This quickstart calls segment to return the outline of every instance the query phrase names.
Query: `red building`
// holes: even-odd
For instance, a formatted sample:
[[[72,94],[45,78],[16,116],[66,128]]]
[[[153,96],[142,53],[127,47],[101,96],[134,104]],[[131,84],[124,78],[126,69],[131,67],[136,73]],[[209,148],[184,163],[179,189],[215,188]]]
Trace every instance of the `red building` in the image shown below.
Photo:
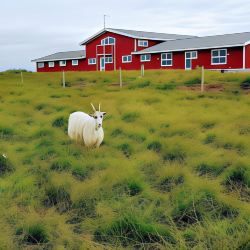
[[[83,49],[78,51],[61,52],[33,60],[36,64],[38,72],[73,71],[95,71],[116,70],[120,68],[124,70],[139,70],[143,64],[145,69],[194,69],[198,66],[203,66],[207,69],[221,70],[224,69],[250,69],[250,32],[221,35],[201,37],[173,34],[117,29],[106,28],[102,30],[80,43]]]

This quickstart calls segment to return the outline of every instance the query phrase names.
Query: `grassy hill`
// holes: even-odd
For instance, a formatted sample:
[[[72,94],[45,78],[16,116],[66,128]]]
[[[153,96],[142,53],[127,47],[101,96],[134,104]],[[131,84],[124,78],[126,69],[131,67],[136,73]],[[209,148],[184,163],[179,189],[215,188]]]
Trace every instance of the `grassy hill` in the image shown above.
[[[66,73],[67,88],[61,88],[61,73],[40,74],[36,73],[24,73],[24,83],[20,82],[20,72],[0,72],[0,249],[200,249],[249,249],[250,221],[250,99],[249,91],[250,75],[246,73],[236,74],[222,74],[215,72],[206,72],[207,91],[203,93],[199,92],[200,71],[146,71],[145,78],[138,77],[139,72],[123,72],[124,88],[119,88],[118,72]],[[102,110],[108,112],[103,124],[106,139],[100,149],[88,149],[69,140],[67,136],[67,120],[70,113],[79,110],[91,113],[90,101],[96,104],[102,102]]]

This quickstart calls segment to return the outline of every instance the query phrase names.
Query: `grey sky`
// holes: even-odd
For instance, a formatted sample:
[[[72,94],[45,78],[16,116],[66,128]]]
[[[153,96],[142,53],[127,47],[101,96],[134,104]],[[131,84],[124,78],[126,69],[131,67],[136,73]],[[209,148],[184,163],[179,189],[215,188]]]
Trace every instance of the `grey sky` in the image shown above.
[[[107,27],[132,29],[170,33],[174,33],[196,35],[208,35],[239,32],[250,31],[250,0],[202,0],[198,1],[190,0],[177,0],[173,1],[165,0],[126,0],[122,1],[116,0],[94,0],[90,1],[78,0],[0,0],[0,71],[12,68],[25,68],[31,70],[35,69],[34,64],[30,60],[56,52],[81,49],[78,44],[87,37],[103,28],[103,14],[108,14],[107,23]]]

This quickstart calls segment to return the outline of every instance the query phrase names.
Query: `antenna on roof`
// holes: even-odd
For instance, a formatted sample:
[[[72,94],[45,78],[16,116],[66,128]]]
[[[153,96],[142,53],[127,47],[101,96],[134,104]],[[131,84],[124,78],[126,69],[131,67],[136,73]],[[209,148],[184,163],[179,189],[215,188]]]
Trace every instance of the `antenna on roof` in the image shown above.
[[[103,18],[104,16],[104,21],[103,19],[104,23],[104,29],[106,29],[106,17],[110,17],[108,15],[104,14]]]

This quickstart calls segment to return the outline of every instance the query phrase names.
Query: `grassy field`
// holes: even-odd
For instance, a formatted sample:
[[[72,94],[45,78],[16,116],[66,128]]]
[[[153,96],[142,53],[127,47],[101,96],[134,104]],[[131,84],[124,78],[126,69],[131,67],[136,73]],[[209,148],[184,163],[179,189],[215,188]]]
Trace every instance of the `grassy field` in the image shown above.
[[[66,73],[66,88],[61,88],[61,73],[24,73],[24,83],[20,82],[20,72],[4,72],[0,74],[0,249],[179,249],[250,249],[250,93],[247,89],[250,85],[250,73],[224,74],[216,72],[205,72],[207,91],[203,93],[199,92],[200,72],[196,71],[146,71],[145,77],[141,78],[138,72],[123,72],[124,87],[119,89],[118,72]],[[102,102],[102,110],[108,112],[103,124],[105,135],[104,142],[99,149],[88,149],[69,140],[67,134],[67,120],[70,113],[79,110],[91,113],[90,101],[96,104]]]

